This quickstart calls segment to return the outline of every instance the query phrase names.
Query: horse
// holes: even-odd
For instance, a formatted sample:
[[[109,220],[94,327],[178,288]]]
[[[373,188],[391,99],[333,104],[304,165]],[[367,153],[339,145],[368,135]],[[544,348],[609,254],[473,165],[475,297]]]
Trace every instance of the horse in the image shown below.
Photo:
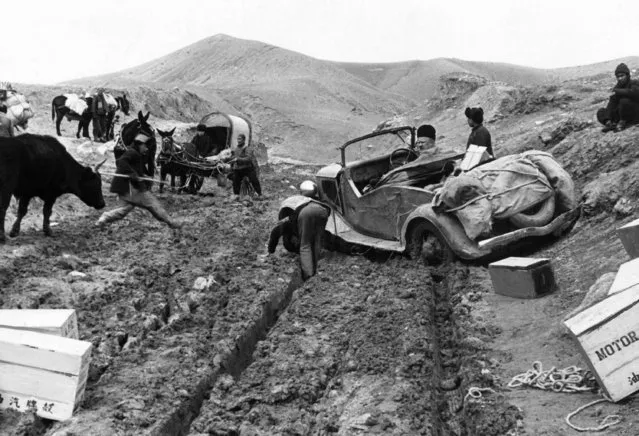
[[[58,95],[52,101],[52,121],[56,120],[56,131],[58,136],[61,136],[60,127],[62,119],[66,116],[69,121],[74,120],[78,120],[78,129],[76,134],[76,138],[80,138],[80,131],[82,130],[83,134],[82,136],[86,138],[90,138],[88,127],[93,115],[92,110],[92,97],[83,98],[87,104],[87,109],[82,114],[78,114],[72,111],[66,105],[67,97],[63,95]]]
[[[115,97],[117,104],[117,108],[110,110],[107,114],[107,120],[106,124],[107,128],[107,132],[106,139],[111,140],[115,138],[114,131],[114,119],[116,114],[118,110],[122,111],[125,115],[129,116],[130,104],[125,94],[121,96]]]
[[[144,116],[140,110],[137,118],[123,125],[120,131],[119,138],[114,148],[114,155],[116,160],[126,151],[126,147],[132,145],[135,137],[139,134],[146,136],[151,139],[146,143],[148,150],[146,168],[147,175],[153,177],[155,173],[155,156],[157,149],[157,145],[155,137],[155,130],[148,124],[149,112]]]

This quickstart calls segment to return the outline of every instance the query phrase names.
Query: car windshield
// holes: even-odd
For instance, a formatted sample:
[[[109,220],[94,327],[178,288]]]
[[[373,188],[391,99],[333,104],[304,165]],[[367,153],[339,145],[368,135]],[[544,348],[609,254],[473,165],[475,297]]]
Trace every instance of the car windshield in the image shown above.
[[[365,137],[350,144],[345,147],[345,162],[348,164],[355,161],[366,160],[390,154],[394,150],[400,148],[411,148],[411,131],[409,127],[405,129],[392,132],[386,132],[377,136]]]

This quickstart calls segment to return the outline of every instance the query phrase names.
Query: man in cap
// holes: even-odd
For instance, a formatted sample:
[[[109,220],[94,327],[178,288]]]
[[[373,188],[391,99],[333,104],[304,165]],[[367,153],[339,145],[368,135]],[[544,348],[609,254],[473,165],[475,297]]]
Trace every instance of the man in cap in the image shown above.
[[[246,145],[246,138],[244,134],[239,134],[237,138],[237,147],[234,151],[234,156],[231,162],[233,170],[232,178],[233,182],[233,191],[235,195],[239,197],[241,184],[244,177],[248,177],[249,181],[260,198],[262,195],[261,187],[258,175],[258,171],[259,167],[255,153],[252,145]]]
[[[624,130],[631,124],[635,124],[639,122],[639,81],[630,79],[630,70],[626,64],[620,63],[614,71],[617,82],[612,90],[613,94],[610,96],[607,107],[598,110],[597,115],[598,121],[604,125],[602,132],[607,132],[613,130],[617,132]]]
[[[427,124],[425,125],[421,125],[417,130],[417,137],[415,145],[415,151],[419,156],[417,160],[419,160],[429,156],[437,152],[437,150],[435,143],[436,139],[436,129],[431,125]]]
[[[281,236],[286,249],[293,252],[299,251],[302,277],[305,281],[316,274],[322,243],[322,239],[326,224],[330,215],[330,208],[319,201],[317,185],[311,181],[304,181],[300,186],[301,194],[308,197],[308,201],[299,206],[290,216],[280,221],[271,232],[268,244],[268,253],[274,253]]]
[[[198,124],[196,130],[196,134],[190,142],[195,145],[198,152],[199,156],[204,157],[212,156],[216,155],[221,151],[218,146],[218,145],[214,143],[210,135],[206,133],[206,126],[203,124]]]
[[[113,211],[104,212],[96,223],[98,227],[103,228],[108,224],[121,219],[127,215],[136,207],[147,209],[157,220],[167,223],[171,228],[179,229],[182,225],[171,219],[158,200],[149,191],[149,184],[142,180],[145,174],[146,155],[148,151],[146,143],[150,138],[142,134],[138,134],[131,145],[116,161],[116,174],[121,175],[114,177],[111,183],[110,192],[118,194],[119,204]]]
[[[469,146],[473,144],[482,147],[486,147],[486,151],[490,154],[491,157],[495,157],[492,146],[491,136],[489,131],[483,124],[483,117],[484,113],[481,107],[472,108],[468,107],[465,110],[465,115],[467,118],[467,122],[471,129],[467,142],[466,150],[468,150]]]

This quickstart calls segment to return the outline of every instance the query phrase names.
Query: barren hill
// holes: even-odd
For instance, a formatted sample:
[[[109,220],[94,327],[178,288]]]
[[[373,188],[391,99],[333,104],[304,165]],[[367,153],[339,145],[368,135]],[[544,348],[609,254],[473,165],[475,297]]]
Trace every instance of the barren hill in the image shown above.
[[[455,99],[456,108],[479,86],[491,83],[502,92],[508,87],[537,86],[561,82],[570,79],[608,74],[620,60],[635,65],[638,58],[626,58],[592,65],[552,70],[546,70],[502,63],[479,62],[442,58],[425,61],[410,61],[394,63],[343,63],[322,60],[257,41],[245,40],[220,34],[202,40],[162,57],[132,68],[104,75],[68,81],[68,85],[93,86],[98,85],[121,89],[142,89],[157,88],[168,92],[175,88],[195,94],[211,104],[202,106],[203,113],[191,113],[185,121],[196,122],[209,107],[227,112],[244,114],[252,120],[257,141],[264,142],[271,150],[271,154],[317,162],[337,159],[336,147],[351,138],[370,132],[381,121],[402,115],[401,119],[409,124],[426,121],[441,122],[441,107],[451,107],[448,100],[443,106],[437,104],[443,99]],[[442,126],[447,130],[460,128],[445,135],[456,143],[466,132],[462,119],[457,118]],[[154,116],[166,117],[166,110],[156,110],[157,105],[139,102],[154,111]],[[482,101],[480,93],[471,103],[481,105],[495,103]],[[469,89],[460,89],[459,84],[469,84],[469,76],[474,83]],[[137,92],[142,99],[148,92]],[[495,92],[487,92],[492,99]]]

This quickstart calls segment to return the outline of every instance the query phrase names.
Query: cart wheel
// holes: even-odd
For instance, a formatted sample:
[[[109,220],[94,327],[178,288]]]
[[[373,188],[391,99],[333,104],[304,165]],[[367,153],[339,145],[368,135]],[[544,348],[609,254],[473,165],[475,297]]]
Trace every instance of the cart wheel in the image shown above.
[[[187,187],[187,192],[190,194],[195,194],[200,190],[204,183],[204,177],[196,175],[197,174],[190,174],[188,178]]]

